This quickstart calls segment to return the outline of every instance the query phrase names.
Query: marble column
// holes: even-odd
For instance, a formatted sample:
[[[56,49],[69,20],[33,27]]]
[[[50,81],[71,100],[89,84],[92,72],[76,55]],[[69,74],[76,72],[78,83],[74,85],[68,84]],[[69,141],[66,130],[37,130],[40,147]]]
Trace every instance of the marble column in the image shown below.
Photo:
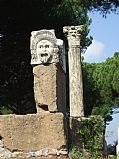
[[[81,62],[80,45],[80,38],[81,36],[82,26],[65,26],[67,27],[63,27],[63,31],[66,36],[68,41],[68,45],[69,49],[68,54],[69,72],[69,89],[70,107],[70,117],[80,117],[84,116],[83,99],[83,88],[82,79]]]

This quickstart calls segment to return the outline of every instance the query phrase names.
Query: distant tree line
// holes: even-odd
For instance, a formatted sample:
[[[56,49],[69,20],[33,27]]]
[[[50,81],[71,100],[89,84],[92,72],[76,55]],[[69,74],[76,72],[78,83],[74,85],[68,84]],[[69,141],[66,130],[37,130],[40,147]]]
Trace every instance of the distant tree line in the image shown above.
[[[118,66],[119,58],[119,52],[116,52],[113,57],[109,58],[104,62],[98,63],[87,63],[83,62],[82,64],[83,72],[84,92],[84,100],[85,110],[85,114],[98,114],[102,115],[105,119],[109,120],[111,116],[112,110],[114,107],[118,107],[119,105],[119,64]]]

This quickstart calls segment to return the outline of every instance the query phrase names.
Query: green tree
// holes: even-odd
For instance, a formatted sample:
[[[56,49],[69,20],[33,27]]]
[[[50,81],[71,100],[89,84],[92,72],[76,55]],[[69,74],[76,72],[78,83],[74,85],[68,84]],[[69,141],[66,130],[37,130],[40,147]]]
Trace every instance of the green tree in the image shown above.
[[[119,67],[118,63],[119,59],[119,52],[116,52],[112,58],[108,58],[105,62],[99,63],[82,63],[83,67],[84,94],[84,100],[85,110],[86,114],[98,114],[102,115],[105,119],[109,119],[112,112],[112,110],[116,105],[118,108],[119,104],[119,88],[118,90],[119,82]]]

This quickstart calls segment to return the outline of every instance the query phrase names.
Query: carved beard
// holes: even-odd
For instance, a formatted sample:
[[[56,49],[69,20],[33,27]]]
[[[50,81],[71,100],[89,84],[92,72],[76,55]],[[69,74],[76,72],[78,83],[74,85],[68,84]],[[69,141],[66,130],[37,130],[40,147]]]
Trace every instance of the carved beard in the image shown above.
[[[51,58],[51,54],[47,53],[40,53],[39,58],[40,56],[40,60],[42,63],[46,63],[49,62]]]

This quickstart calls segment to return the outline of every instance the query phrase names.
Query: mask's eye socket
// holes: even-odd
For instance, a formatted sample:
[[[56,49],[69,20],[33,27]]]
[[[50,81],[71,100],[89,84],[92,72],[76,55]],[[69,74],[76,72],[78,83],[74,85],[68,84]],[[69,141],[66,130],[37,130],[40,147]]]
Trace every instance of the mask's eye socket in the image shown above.
[[[49,45],[45,45],[45,48],[49,48]]]
[[[40,45],[39,48],[43,48],[43,45]]]

